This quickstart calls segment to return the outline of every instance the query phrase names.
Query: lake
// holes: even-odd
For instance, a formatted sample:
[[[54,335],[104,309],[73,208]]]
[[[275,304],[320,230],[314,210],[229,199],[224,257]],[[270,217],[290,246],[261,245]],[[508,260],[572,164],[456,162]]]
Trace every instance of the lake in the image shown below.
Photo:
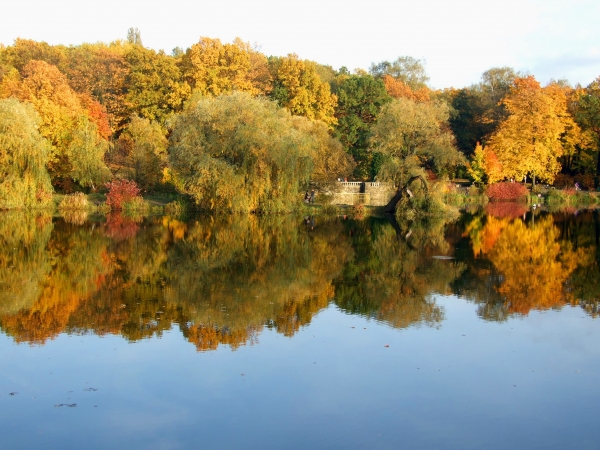
[[[72,213],[60,218],[38,213],[0,213],[0,428],[2,448],[177,449],[216,447],[222,449],[566,449],[597,449],[600,445],[600,323],[598,319],[600,291],[600,219],[597,211],[575,211],[551,214],[510,205],[491,205],[486,211],[465,213],[454,220],[432,219],[401,223],[379,217],[255,216],[126,217],[115,214],[104,218]]]

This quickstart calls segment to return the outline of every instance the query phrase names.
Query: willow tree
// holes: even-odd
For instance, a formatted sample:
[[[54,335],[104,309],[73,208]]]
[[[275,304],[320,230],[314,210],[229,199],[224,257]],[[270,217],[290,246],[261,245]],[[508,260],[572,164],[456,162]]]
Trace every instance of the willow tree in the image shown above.
[[[247,93],[238,92],[215,98],[203,98],[191,105],[173,121],[169,153],[170,162],[184,192],[192,196],[200,208],[210,210],[225,210],[246,212],[255,211],[259,212],[292,210],[299,199],[298,193],[309,181],[320,141],[297,125],[297,121],[306,119],[292,117],[289,112],[269,100],[253,98]]]
[[[47,168],[55,185],[70,189],[73,182],[77,182],[83,186],[91,186],[103,182],[108,171],[103,161],[104,155],[108,147],[108,141],[102,137],[98,125],[94,120],[95,114],[91,114],[86,109],[82,98],[70,87],[66,76],[61,73],[57,67],[44,62],[32,60],[24,66],[22,78],[3,80],[0,84],[0,96],[8,97],[12,96],[32,104],[40,117],[39,131],[50,143],[50,155],[47,161]]]
[[[41,135],[39,131],[40,119],[31,104],[23,104],[14,98],[0,100],[0,208],[14,208],[47,206],[51,200],[52,188],[46,166],[50,152],[50,145]]]

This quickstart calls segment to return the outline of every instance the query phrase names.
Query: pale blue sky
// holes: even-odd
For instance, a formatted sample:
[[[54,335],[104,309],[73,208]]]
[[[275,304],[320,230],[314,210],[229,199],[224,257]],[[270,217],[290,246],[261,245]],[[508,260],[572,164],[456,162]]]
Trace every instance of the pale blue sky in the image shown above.
[[[144,45],[169,52],[176,46],[189,47],[202,35],[230,42],[236,36],[259,45],[266,55],[283,55],[290,53],[338,68],[344,65],[350,68],[368,68],[371,63],[406,55],[424,59],[433,88],[462,87],[478,81],[482,72],[492,67],[507,65],[534,75],[543,83],[552,78],[566,78],[572,83],[588,84],[600,74],[600,0],[507,0],[494,2],[485,0],[435,0],[405,1],[307,0],[300,2],[265,0],[190,1],[186,0],[108,0],[89,2],[78,0],[3,0],[0,18],[0,42],[9,45],[18,37],[43,40],[51,44],[79,44],[83,42],[109,41],[125,38],[128,27],[140,28]]]

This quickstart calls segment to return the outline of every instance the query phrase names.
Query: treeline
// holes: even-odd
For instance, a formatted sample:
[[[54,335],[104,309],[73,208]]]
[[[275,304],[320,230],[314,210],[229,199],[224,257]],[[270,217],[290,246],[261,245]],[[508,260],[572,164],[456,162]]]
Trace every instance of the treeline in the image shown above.
[[[543,88],[531,77],[525,77],[508,68],[492,69],[483,74],[481,83],[464,89],[434,90],[427,86],[428,78],[422,62],[408,56],[373,64],[368,71],[339,69],[304,60],[293,54],[282,57],[268,56],[239,38],[230,44],[206,37],[186,50],[175,48],[170,55],[143,47],[139,30],[129,29],[128,40],[66,47],[18,38],[12,46],[0,48],[0,208],[42,206],[50,202],[52,191],[65,192],[97,190],[114,177],[134,180],[146,192],[169,189],[190,195],[201,208],[248,211],[289,209],[296,202],[298,191],[313,183],[318,186],[340,177],[399,181],[417,173],[449,177],[469,175],[476,183],[528,176],[551,182],[558,171],[596,174],[600,168],[597,157],[600,132],[600,80],[583,89],[556,81]]]

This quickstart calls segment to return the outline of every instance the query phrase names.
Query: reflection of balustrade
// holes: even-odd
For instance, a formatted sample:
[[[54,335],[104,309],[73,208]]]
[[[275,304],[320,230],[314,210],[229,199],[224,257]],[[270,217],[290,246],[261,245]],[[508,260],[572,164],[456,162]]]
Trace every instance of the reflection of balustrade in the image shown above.
[[[356,205],[369,205],[371,200],[370,198],[370,194],[360,193],[353,193],[349,192],[347,193],[336,193],[334,202],[337,204]]]

